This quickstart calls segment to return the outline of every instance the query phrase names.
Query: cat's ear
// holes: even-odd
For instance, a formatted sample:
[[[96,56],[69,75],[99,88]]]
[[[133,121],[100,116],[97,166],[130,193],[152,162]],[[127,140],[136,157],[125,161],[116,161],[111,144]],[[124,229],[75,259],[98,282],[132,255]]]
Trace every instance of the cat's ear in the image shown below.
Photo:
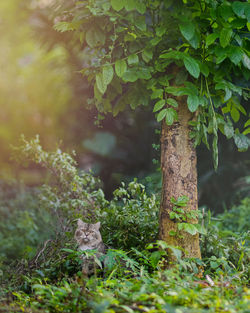
[[[77,222],[77,226],[80,227],[85,227],[86,226],[86,222],[85,224],[81,219],[78,219]]]
[[[100,228],[101,224],[102,223],[98,222],[94,224],[93,223],[93,228],[98,231]]]

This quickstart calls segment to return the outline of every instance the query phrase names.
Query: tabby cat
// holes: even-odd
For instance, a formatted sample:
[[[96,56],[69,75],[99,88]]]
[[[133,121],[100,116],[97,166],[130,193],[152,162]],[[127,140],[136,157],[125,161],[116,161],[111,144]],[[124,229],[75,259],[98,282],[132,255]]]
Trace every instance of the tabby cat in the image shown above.
[[[98,258],[104,254],[106,249],[104,244],[102,240],[101,234],[99,230],[100,228],[100,222],[98,222],[94,224],[89,224],[84,222],[80,219],[78,219],[77,224],[77,228],[75,234],[75,238],[78,244],[78,250],[82,251],[89,250],[97,250],[98,252],[96,255],[97,259]],[[83,261],[82,271],[84,275],[90,275],[94,273],[95,265],[94,257],[88,257],[84,256],[82,257]]]

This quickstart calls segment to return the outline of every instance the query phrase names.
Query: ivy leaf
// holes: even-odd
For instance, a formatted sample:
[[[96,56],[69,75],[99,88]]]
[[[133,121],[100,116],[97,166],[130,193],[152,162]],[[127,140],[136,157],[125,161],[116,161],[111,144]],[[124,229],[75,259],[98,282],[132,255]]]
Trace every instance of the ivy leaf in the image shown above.
[[[111,82],[113,78],[114,73],[112,65],[107,65],[103,66],[102,72],[102,76],[104,84],[109,85]]]
[[[165,100],[163,99],[161,100],[159,100],[154,106],[153,112],[156,112],[163,108],[165,104]]]
[[[115,63],[115,71],[117,75],[117,76],[121,78],[123,75],[127,70],[127,64],[125,60],[117,60]]]
[[[191,57],[187,56],[184,56],[184,61],[183,59],[185,67],[187,70],[193,77],[198,78],[200,74],[200,70],[199,65],[197,61]]]
[[[225,48],[230,43],[231,37],[233,32],[232,29],[228,28],[223,28],[220,33],[220,43],[223,48]]]
[[[107,86],[103,80],[103,78],[102,73],[98,73],[96,76],[96,83],[98,90],[102,93],[100,94],[104,94],[106,92]]]
[[[160,111],[157,116],[157,122],[158,122],[162,121],[165,117],[167,113],[167,109],[164,109]]]
[[[197,109],[199,105],[199,100],[198,96],[194,95],[189,95],[187,99],[188,108],[190,112],[195,112]]]
[[[167,100],[167,104],[168,104],[176,108],[178,107],[178,104],[176,100],[172,98],[168,98]]]
[[[136,54],[131,54],[133,55],[129,55],[128,60],[128,64],[130,65],[137,64],[139,61],[138,55]]]
[[[195,28],[194,24],[190,21],[183,21],[185,22],[181,22],[179,26],[181,33],[184,37],[186,39],[189,41],[194,35],[195,33]]]
[[[121,11],[119,10],[123,9],[125,2],[124,4],[124,0],[111,0],[111,4],[112,8],[116,11]]]

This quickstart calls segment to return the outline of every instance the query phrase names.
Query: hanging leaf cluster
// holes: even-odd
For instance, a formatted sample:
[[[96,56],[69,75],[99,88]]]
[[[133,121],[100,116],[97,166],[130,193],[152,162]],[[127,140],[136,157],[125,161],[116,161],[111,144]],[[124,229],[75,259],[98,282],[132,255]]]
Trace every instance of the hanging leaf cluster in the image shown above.
[[[193,129],[190,135],[194,138],[195,146],[203,142],[210,148],[209,134],[213,137],[212,144],[215,167],[218,163],[218,151],[217,144],[219,131],[228,138],[232,138],[240,151],[248,150],[250,140],[246,136],[250,131],[250,121],[244,108],[240,103],[242,98],[248,99],[249,89],[246,83],[250,77],[250,3],[244,1],[208,0],[199,1],[183,0],[164,0],[87,0],[74,2],[63,14],[63,22],[56,23],[55,28],[59,31],[73,31],[82,43],[84,54],[89,56],[81,72],[88,77],[89,82],[93,85],[93,96],[94,102],[99,111],[103,113],[110,112],[115,116],[129,105],[133,109],[140,105],[152,105],[158,122],[164,121],[170,126],[178,121],[178,97],[186,97],[188,109],[197,117],[190,123]],[[234,128],[242,115],[246,122],[243,129]]]

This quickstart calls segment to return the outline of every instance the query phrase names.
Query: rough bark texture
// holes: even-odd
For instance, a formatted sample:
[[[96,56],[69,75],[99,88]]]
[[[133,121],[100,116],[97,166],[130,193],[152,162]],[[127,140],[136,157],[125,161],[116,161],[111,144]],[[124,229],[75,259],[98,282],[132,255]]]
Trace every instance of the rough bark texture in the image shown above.
[[[162,124],[161,143],[161,162],[163,181],[161,204],[160,213],[160,239],[171,245],[180,247],[186,250],[185,256],[199,258],[201,257],[199,243],[199,234],[191,235],[186,232],[181,232],[182,237],[169,235],[170,230],[177,232],[177,223],[169,218],[169,213],[172,209],[173,205],[170,200],[173,196],[176,200],[180,196],[186,195],[190,199],[188,207],[184,210],[198,210],[197,187],[197,163],[196,152],[192,141],[189,137],[189,131],[190,131],[188,123],[194,116],[188,110],[185,97],[179,97],[177,100],[179,105],[178,110],[179,121],[170,126],[166,125],[164,120]],[[167,261],[174,261],[174,256],[172,255]]]

